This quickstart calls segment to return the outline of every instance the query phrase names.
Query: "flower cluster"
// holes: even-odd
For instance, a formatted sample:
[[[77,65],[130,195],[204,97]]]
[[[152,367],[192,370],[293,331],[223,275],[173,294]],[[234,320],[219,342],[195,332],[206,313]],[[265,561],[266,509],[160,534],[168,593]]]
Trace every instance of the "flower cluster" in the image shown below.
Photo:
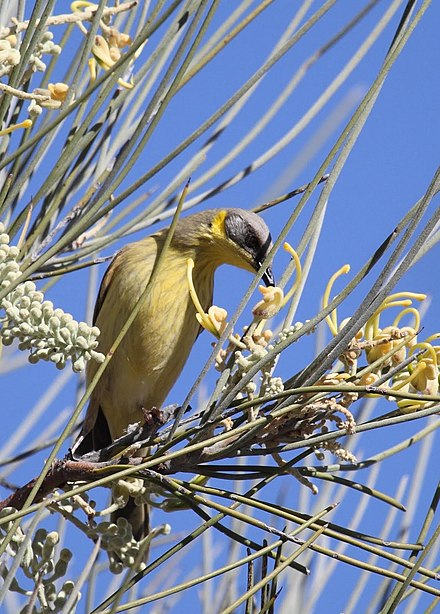
[[[271,416],[271,420],[264,428],[260,436],[261,442],[268,447],[272,447],[282,443],[289,443],[306,439],[313,435],[324,434],[329,431],[329,424],[332,423],[344,433],[353,434],[356,429],[356,424],[353,416],[349,409],[350,405],[357,400],[358,395],[354,393],[336,393],[330,394],[322,394],[305,393],[296,396],[294,403],[290,408],[275,409]],[[337,442],[321,442],[314,450],[328,450],[343,460],[354,462],[354,456]],[[341,385],[345,379],[344,374],[326,374],[314,385],[319,386],[326,386],[330,388]]]
[[[29,58],[28,65],[22,80],[24,82],[28,80],[31,74],[38,71],[43,72],[48,68],[42,58],[45,55],[59,55],[61,52],[61,47],[53,42],[54,34],[47,29],[42,35]],[[19,40],[15,33],[11,33],[9,28],[5,28],[0,31],[0,76],[9,75],[14,67],[20,63],[21,55],[19,45]]]
[[[44,72],[47,67],[41,58],[45,55],[59,55],[61,52],[61,47],[53,42],[54,34],[48,30],[46,30],[37,44],[29,59],[29,67],[32,72]]]
[[[101,537],[101,547],[108,553],[110,563],[109,568],[111,572],[117,574],[122,572],[124,568],[129,568],[133,569],[137,560],[139,561],[137,571],[145,568],[145,566],[140,555],[141,542],[135,540],[132,533],[132,527],[126,518],[120,517],[116,523],[105,521],[98,523],[95,528],[89,530],[89,537],[95,538]]]
[[[17,43],[17,37],[14,35],[9,35],[3,38],[0,33],[0,76],[9,75],[12,70],[20,61],[21,56],[19,51],[16,47]]]
[[[50,109],[59,109],[64,101],[66,100],[69,90],[69,86],[61,81],[54,84],[49,83],[47,89],[43,88],[36,88],[33,92],[34,97],[28,107],[28,112],[32,118],[42,113],[43,108]]]
[[[133,498],[136,505],[142,505],[145,503],[151,503],[150,497],[151,489],[148,482],[139,478],[133,477],[128,477],[124,479],[119,479],[113,487],[113,499],[114,503],[112,505],[116,508],[122,508],[126,506],[130,497]]]
[[[348,373],[355,378],[355,382],[361,385],[374,386],[377,381],[381,380],[381,388],[389,389],[388,399],[394,401],[402,412],[409,412],[433,406],[434,401],[425,398],[415,399],[398,398],[392,395],[393,391],[421,396],[437,395],[439,391],[439,373],[440,347],[432,343],[440,338],[440,334],[435,334],[422,341],[418,341],[418,332],[420,328],[420,313],[413,305],[414,299],[420,302],[426,299],[426,295],[409,292],[400,292],[388,296],[368,320],[365,325],[354,337],[340,358]],[[327,322],[334,335],[346,324],[347,320],[338,325],[336,309],[327,317]],[[381,327],[381,319],[388,310],[396,307],[402,308],[391,324]],[[324,298],[324,307],[327,305],[331,287],[336,278],[350,269],[347,265],[336,272],[329,282]],[[413,326],[401,326],[401,320],[410,314],[414,320]],[[366,360],[368,367],[359,368],[359,363],[362,356]],[[387,378],[388,373],[392,374]]]
[[[235,370],[233,375],[230,379],[230,386],[233,387],[239,382],[248,371],[257,365],[262,359],[268,355],[268,341],[272,335],[272,331],[266,330],[264,335],[257,335],[259,334],[249,335],[247,331],[243,338],[242,349],[235,351],[234,358],[234,362]],[[271,382],[271,375],[275,365],[275,358],[260,368],[260,377],[264,385],[260,387],[259,395],[264,395]],[[245,385],[244,390],[250,399],[254,398],[257,388],[257,384],[252,380]],[[250,417],[257,415],[251,411]]]
[[[33,281],[21,282],[4,297],[0,303],[6,314],[1,321],[0,337],[5,345],[10,345],[17,338],[19,350],[30,350],[29,361],[35,363],[41,360],[51,361],[59,368],[63,368],[68,360],[72,361],[72,369],[77,372],[84,370],[87,361],[93,359],[99,362],[104,361],[104,356],[97,351],[99,329],[74,320],[72,316],[61,309],[55,309],[51,301],[45,300],[42,292],[37,291]],[[16,246],[9,246],[9,235],[4,232],[4,226],[0,222],[0,290],[7,289],[21,274],[20,266],[18,262],[19,250]]]
[[[245,333],[242,338],[237,334],[229,334],[229,343],[226,349],[220,349],[216,357],[216,369],[221,372],[226,368],[228,357],[233,353],[235,370],[229,379],[225,391],[233,388],[252,367],[268,354],[267,346],[272,337],[272,332],[268,329],[263,331],[264,319],[270,317],[279,310],[284,299],[283,291],[278,287],[268,289],[259,287],[264,297],[253,310],[255,318],[261,321],[259,325],[254,324],[245,329]],[[204,312],[194,286],[192,274],[194,267],[194,261],[190,258],[187,263],[187,276],[189,291],[196,310],[195,316],[201,326],[212,333],[218,340],[227,326],[227,311],[220,307],[214,305]],[[275,359],[261,368],[261,376],[260,397],[269,391],[282,390],[283,385],[279,377],[272,381],[271,374],[275,365]],[[244,391],[252,399],[257,387],[255,382],[251,381],[245,385]],[[273,350],[273,345],[268,347]],[[253,411],[249,415],[253,417]]]
[[[351,341],[340,358],[341,362],[335,369],[324,374],[311,388],[311,392],[293,391],[289,398],[282,379],[274,375],[280,344],[288,345],[305,324],[299,322],[285,328],[274,338],[270,330],[265,329],[266,320],[273,317],[285,306],[300,285],[302,272],[301,265],[295,251],[286,243],[285,248],[291,255],[295,265],[296,282],[286,296],[280,287],[258,288],[263,296],[252,311],[254,320],[250,326],[245,328],[242,336],[230,333],[227,348],[220,348],[216,358],[216,370],[229,374],[223,384],[223,395],[238,387],[250,371],[255,372],[259,366],[259,374],[242,385],[236,398],[240,399],[245,394],[254,405],[246,404],[249,421],[266,416],[268,410],[256,402],[264,397],[279,401],[270,405],[270,420],[256,431],[252,443],[274,450],[280,446],[327,434],[334,426],[344,434],[353,434],[356,430],[356,421],[349,407],[360,398],[358,392],[352,390],[352,385],[373,386],[381,377],[381,388],[389,387],[388,398],[396,402],[399,409],[406,412],[430,406],[434,401],[423,399],[404,399],[402,393],[429,395],[438,394],[440,348],[432,343],[440,334],[434,335],[423,342],[417,341],[417,332],[420,327],[420,313],[411,306],[413,299],[423,300],[426,296],[412,293],[395,294],[388,297]],[[191,296],[197,311],[196,317],[201,325],[219,339],[226,327],[227,312],[213,305],[206,314],[200,304],[192,281],[193,261],[188,261],[188,283]],[[313,445],[317,455],[327,451],[345,462],[356,462],[354,455],[336,440],[325,440]],[[392,324],[380,328],[380,316],[384,311],[397,306],[404,307]],[[331,277],[323,296],[323,307],[327,308],[333,283],[342,274],[349,273],[350,267],[345,265]],[[325,318],[334,336],[345,326],[348,320],[338,324],[336,309]],[[401,326],[400,320],[407,314],[413,314],[415,321],[413,326]],[[288,471],[316,493],[316,488],[295,470]],[[231,425],[231,442],[234,437],[234,424]],[[274,459],[281,464],[282,460],[272,452]],[[386,382],[388,372],[392,373]]]
[[[138,541],[133,537],[132,526],[125,517],[119,517],[116,522],[103,521],[98,523],[92,522],[88,527],[87,535],[94,540],[100,538],[102,547],[109,555],[109,568],[112,573],[117,574],[121,573],[125,567],[135,571],[139,571],[145,568],[145,553],[148,549],[151,541],[159,535],[168,535],[171,531],[170,525],[165,524],[151,530],[144,539]],[[125,480],[118,480],[112,491],[122,492],[130,482],[130,494],[137,490],[138,496],[134,498],[137,505],[143,505],[142,486],[138,483],[136,489],[136,482],[144,485],[144,481],[132,478]],[[103,510],[99,513],[105,515],[109,510]],[[121,507],[124,506],[121,498],[119,502]]]
[[[5,85],[1,86],[3,90],[17,98],[30,99],[30,103],[27,110],[32,119],[42,113],[43,108],[54,109],[59,108],[66,97],[69,87],[63,83],[49,84],[47,88],[37,88],[32,91],[24,91]],[[53,41],[53,33],[46,29],[35,46],[26,66],[20,83],[27,83],[35,72],[44,72],[47,66],[42,58],[46,55],[60,55],[61,47]],[[0,33],[0,76],[9,75],[14,67],[20,63],[21,57],[18,36],[9,28],[1,28]],[[28,128],[32,126],[32,121],[28,119],[22,122],[8,126],[0,132],[1,136],[20,128]]]
[[[96,78],[98,65],[105,70],[109,70],[122,57],[122,49],[131,45],[132,41],[129,35],[120,31],[115,27],[109,25],[109,18],[105,18],[101,20],[101,26],[102,34],[96,35],[91,51],[93,56],[89,61],[89,65],[90,77],[93,82]],[[94,5],[93,3],[81,0],[72,3],[71,7],[74,12],[80,12]],[[118,84],[122,87],[129,89],[133,88],[133,83],[122,79],[118,79]],[[83,33],[88,36],[88,29],[80,22],[77,23]],[[134,54],[137,58],[142,49],[142,47]]]
[[[72,555],[69,549],[63,548],[57,553],[57,547],[59,540],[59,534],[55,531],[49,532],[41,528],[36,531],[32,541],[28,540],[19,526],[13,536],[7,548],[8,554],[12,557],[16,558],[20,550],[25,549],[20,561],[20,567],[27,581],[33,581],[33,585],[27,588],[20,584],[17,572],[9,585],[11,590],[30,597],[35,594],[40,603],[41,609],[34,609],[35,612],[62,611],[75,586],[73,581],[66,580],[61,587],[57,587],[57,581],[66,575]],[[5,536],[12,527],[13,521],[0,526],[0,532]],[[16,511],[12,508],[4,508],[0,513],[0,519]],[[71,608],[82,597],[79,591]],[[7,577],[8,571],[4,563],[3,577]]]

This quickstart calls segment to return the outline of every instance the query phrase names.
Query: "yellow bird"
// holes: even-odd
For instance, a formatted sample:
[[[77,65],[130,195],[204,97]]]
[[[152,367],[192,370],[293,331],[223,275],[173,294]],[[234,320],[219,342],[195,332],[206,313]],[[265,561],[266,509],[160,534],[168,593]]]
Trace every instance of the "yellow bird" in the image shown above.
[[[154,407],[160,408],[179,375],[198,335],[201,331],[190,296],[187,279],[187,261],[191,257],[195,264],[193,275],[194,285],[204,311],[212,304],[214,273],[217,267],[223,264],[230,264],[253,272],[258,271],[272,244],[269,229],[258,215],[242,209],[214,209],[191,215],[178,221],[172,241],[143,305],[108,365],[92,394],[81,434],[75,446],[75,452],[81,454],[103,448],[122,435],[129,424],[144,420],[145,412]],[[149,281],[155,261],[162,249],[168,229],[164,229],[144,239],[126,246],[115,257],[104,275],[95,307],[94,322],[100,329],[99,352],[107,353]],[[126,507],[113,515],[113,519],[123,515],[131,523],[134,537],[139,540],[148,533],[148,506],[136,506],[131,498]],[[88,364],[87,383],[92,380],[99,365],[93,361]],[[274,285],[270,266],[264,273],[263,280],[267,285]]]

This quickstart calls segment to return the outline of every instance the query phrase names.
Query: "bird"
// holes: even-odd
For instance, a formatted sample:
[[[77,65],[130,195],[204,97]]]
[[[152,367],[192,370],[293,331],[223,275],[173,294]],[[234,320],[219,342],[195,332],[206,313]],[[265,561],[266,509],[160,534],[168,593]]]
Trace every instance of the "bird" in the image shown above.
[[[146,411],[161,407],[181,372],[201,330],[190,295],[187,278],[187,263],[190,258],[194,261],[193,283],[204,311],[212,304],[215,271],[221,264],[229,264],[255,273],[259,270],[272,246],[270,231],[261,217],[250,211],[238,208],[222,208],[206,210],[178,219],[171,242],[138,314],[114,353],[91,395],[82,429],[74,448],[80,454],[103,449],[125,433],[129,424],[145,420]],[[103,277],[96,302],[93,321],[100,330],[98,351],[107,354],[125,322],[148,284],[153,268],[166,240],[168,227],[136,242],[126,245],[114,257]],[[149,533],[148,505],[135,505],[133,498],[129,498],[127,505],[112,514],[112,522],[123,515],[131,525],[133,536],[138,542]],[[269,265],[261,277],[266,286],[274,285],[272,270]],[[87,368],[87,385],[91,382],[99,365],[91,360]]]

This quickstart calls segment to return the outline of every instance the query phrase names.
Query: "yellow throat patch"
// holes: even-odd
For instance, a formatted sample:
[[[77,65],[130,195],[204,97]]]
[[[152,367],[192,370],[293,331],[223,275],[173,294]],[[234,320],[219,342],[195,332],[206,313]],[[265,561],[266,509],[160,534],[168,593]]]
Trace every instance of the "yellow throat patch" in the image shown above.
[[[211,230],[213,235],[224,240],[225,236],[225,219],[227,214],[227,210],[222,210],[213,218]]]

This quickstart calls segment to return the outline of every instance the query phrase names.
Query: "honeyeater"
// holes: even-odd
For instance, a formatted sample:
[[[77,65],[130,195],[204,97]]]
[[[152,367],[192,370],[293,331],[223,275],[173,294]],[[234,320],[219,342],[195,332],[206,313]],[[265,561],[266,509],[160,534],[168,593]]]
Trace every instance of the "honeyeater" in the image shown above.
[[[194,260],[193,282],[202,306],[206,311],[212,303],[214,272],[221,264],[230,264],[253,272],[258,271],[271,246],[270,232],[264,221],[257,214],[241,209],[233,208],[208,210],[179,219],[170,245],[138,314],[111,359],[91,396],[82,431],[75,447],[80,454],[103,448],[122,435],[129,424],[143,420],[151,407],[160,408],[183,368],[193,345],[201,330],[190,295],[187,278],[187,264],[189,257]],[[99,351],[107,353],[148,283],[156,260],[162,249],[168,230],[164,229],[139,241],[127,245],[114,257],[103,278],[95,307],[94,322],[100,329]],[[113,515],[113,520],[120,516],[126,517],[132,526],[134,537],[139,540],[148,532],[148,511],[145,506],[136,506],[130,498],[127,506]],[[92,380],[99,365],[92,360],[87,368],[87,383]],[[263,280],[267,285],[274,285],[270,266],[264,273]]]

